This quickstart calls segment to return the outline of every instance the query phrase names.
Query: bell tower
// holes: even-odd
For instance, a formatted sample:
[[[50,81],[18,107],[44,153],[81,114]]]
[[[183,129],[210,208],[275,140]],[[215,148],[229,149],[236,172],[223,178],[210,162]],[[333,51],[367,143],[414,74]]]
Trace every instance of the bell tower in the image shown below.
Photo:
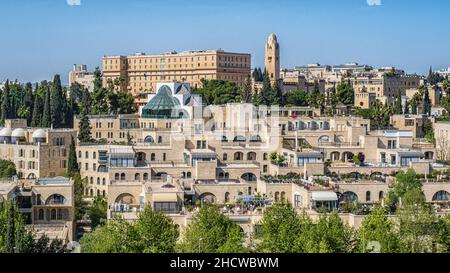
[[[276,35],[273,32],[269,37],[265,47],[265,69],[266,69],[270,79],[272,83],[276,83],[279,81],[280,77],[280,50]]]

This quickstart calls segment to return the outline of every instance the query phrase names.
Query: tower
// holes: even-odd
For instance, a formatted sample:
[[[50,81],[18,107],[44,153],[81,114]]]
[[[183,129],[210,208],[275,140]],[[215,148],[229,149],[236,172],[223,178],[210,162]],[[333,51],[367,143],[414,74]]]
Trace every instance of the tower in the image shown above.
[[[280,50],[276,35],[273,32],[269,37],[265,47],[265,69],[266,69],[272,83],[277,83],[280,78]]]

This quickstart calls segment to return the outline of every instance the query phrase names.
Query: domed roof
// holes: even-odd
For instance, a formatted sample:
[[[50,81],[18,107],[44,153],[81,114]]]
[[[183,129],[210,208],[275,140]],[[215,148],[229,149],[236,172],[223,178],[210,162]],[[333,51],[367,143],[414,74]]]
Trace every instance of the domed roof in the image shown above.
[[[0,132],[0,137],[11,137],[12,133],[11,129],[9,128],[3,128]]]
[[[22,128],[18,128],[14,130],[13,129],[12,136],[13,137],[17,138],[21,138],[25,137],[25,132]]]
[[[142,110],[142,117],[147,118],[178,118],[183,116],[188,113],[186,111],[182,110],[180,102],[177,98],[173,97],[171,89],[167,85],[163,85],[158,91],[157,93],[148,103]]]
[[[44,130],[42,129],[37,129],[37,130],[33,132],[32,137],[33,138],[46,138],[46,134]]]

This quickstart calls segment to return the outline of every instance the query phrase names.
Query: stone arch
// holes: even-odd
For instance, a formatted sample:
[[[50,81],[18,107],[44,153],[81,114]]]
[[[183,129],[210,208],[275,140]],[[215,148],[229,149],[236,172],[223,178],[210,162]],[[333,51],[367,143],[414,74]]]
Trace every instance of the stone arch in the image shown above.
[[[433,195],[432,200],[434,202],[446,202],[450,201],[450,195],[447,191],[443,190],[437,192]]]
[[[212,204],[216,203],[216,197],[213,193],[207,192],[203,193],[197,198],[203,203],[210,204]]]
[[[244,173],[241,177],[243,180],[248,181],[257,181],[257,176],[255,174],[251,173]]]
[[[155,142],[153,137],[151,136],[147,136],[146,138],[145,136],[144,142],[147,143],[154,143]]]
[[[233,140],[233,142],[246,142],[246,138],[243,136],[237,135],[239,136],[236,136]]]
[[[65,197],[63,195],[59,194],[52,194],[46,199],[45,203],[46,205],[61,204],[65,204],[67,201]]]
[[[357,194],[351,191],[347,191],[343,193],[342,193],[339,199],[340,202],[349,203],[356,202],[358,201],[358,197]]]
[[[330,141],[330,137],[326,135],[322,135],[324,136],[320,136],[318,139],[318,143],[329,143]]]
[[[330,157],[331,161],[336,162],[336,161],[340,161],[340,152],[336,151],[330,153]]]
[[[120,204],[127,204],[129,205],[135,203],[135,197],[131,194],[127,193],[123,193],[116,197],[115,202],[115,203]]]
[[[257,158],[257,154],[254,152],[248,152],[247,155],[247,160],[251,161],[255,161]]]
[[[244,156],[245,155],[241,152],[235,152],[234,155],[234,160],[243,160]]]

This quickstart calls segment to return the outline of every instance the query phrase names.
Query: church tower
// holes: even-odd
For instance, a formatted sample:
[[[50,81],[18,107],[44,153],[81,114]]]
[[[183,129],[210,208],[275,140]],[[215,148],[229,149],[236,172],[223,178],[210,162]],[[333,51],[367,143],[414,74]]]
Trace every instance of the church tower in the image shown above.
[[[265,47],[265,69],[266,69],[272,83],[276,83],[279,81],[280,77],[280,50],[276,35],[273,32],[269,37]]]

